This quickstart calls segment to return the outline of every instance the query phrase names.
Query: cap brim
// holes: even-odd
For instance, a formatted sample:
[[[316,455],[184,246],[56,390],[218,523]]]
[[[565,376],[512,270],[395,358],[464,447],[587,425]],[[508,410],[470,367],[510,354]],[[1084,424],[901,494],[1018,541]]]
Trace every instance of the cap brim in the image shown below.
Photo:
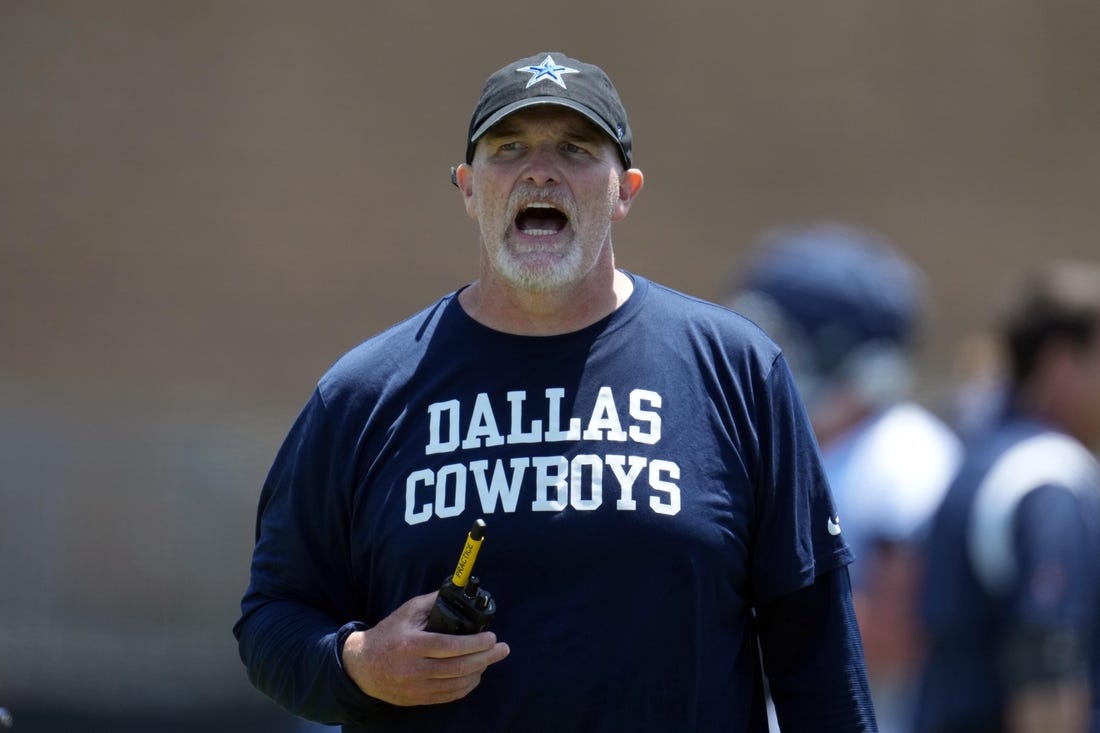
[[[555,105],[571,109],[581,114],[599,127],[614,143],[619,144],[619,139],[604,120],[593,110],[587,106],[566,98],[554,96],[542,96],[525,98],[505,106],[486,119],[474,132],[471,136],[469,142],[471,146],[492,127],[498,123],[507,116],[519,110],[538,105]]]

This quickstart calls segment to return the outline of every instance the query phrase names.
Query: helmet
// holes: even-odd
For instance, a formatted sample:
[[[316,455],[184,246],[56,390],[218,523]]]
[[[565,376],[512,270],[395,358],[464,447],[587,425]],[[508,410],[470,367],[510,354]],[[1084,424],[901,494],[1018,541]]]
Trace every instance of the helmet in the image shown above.
[[[896,401],[908,390],[911,378],[908,355],[918,323],[923,301],[921,273],[878,234],[841,224],[829,223],[807,227],[772,230],[761,237],[756,254],[735,285],[729,304],[764,328],[782,348],[808,405],[831,387],[841,384],[860,393],[869,404],[880,405]]]

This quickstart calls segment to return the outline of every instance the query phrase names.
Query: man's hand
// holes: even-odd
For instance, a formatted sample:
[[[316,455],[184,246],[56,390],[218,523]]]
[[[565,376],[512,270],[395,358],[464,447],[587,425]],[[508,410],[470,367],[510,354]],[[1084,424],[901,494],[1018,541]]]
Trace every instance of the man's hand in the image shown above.
[[[424,627],[438,593],[433,592],[412,598],[371,629],[349,634],[341,653],[345,670],[365,693],[375,698],[397,705],[405,706],[442,703],[462,698],[479,684],[482,672],[490,665],[504,659],[509,653],[508,645],[496,641],[495,633],[486,632],[470,635],[450,635],[427,632]]]

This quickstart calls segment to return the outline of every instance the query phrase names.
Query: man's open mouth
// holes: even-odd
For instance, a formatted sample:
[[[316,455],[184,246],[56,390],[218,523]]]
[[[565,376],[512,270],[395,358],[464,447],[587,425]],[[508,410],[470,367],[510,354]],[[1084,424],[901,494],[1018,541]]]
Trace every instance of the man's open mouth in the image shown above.
[[[553,204],[545,203],[532,203],[523,207],[517,215],[515,221],[516,228],[521,232],[530,236],[544,236],[556,234],[563,230],[569,222],[566,214]]]

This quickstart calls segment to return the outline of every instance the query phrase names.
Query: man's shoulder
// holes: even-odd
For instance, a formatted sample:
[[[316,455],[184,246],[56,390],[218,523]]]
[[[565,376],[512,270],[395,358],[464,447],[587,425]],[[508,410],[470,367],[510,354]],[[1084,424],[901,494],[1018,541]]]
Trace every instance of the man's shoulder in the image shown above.
[[[838,475],[835,486],[838,495],[848,497],[848,502],[859,502],[852,514],[862,517],[870,532],[894,540],[911,540],[940,503],[962,459],[962,444],[947,426],[925,408],[913,403],[903,403],[884,410],[837,446],[825,449],[826,464]]]
[[[725,320],[738,324],[742,327],[756,328],[755,324],[744,316],[725,306],[704,298],[656,281],[646,279],[635,275],[636,280],[645,284],[648,288],[648,297],[655,299],[664,307],[698,317]]]
[[[762,328],[742,314],[726,306],[654,281],[648,281],[647,302],[651,308],[658,309],[660,318],[685,334],[712,334],[728,345],[741,344],[765,351],[772,355],[778,354],[778,346]]]
[[[962,443],[949,426],[921,405],[909,401],[889,408],[868,422],[859,433],[853,436],[855,443],[853,450],[866,470],[883,478],[888,478],[891,485],[898,484],[912,485],[915,490],[948,482],[962,459]]]
[[[999,589],[1007,586],[1013,574],[1012,550],[1017,512],[1024,504],[1024,499],[1040,489],[1065,492],[1092,507],[1100,496],[1100,470],[1094,456],[1076,440],[1060,432],[1029,424],[1007,426],[999,441],[992,442],[993,451],[987,455],[985,470],[974,483],[968,527],[968,542],[972,566],[986,587]],[[1031,505],[1034,511],[1043,511],[1042,505]]]

